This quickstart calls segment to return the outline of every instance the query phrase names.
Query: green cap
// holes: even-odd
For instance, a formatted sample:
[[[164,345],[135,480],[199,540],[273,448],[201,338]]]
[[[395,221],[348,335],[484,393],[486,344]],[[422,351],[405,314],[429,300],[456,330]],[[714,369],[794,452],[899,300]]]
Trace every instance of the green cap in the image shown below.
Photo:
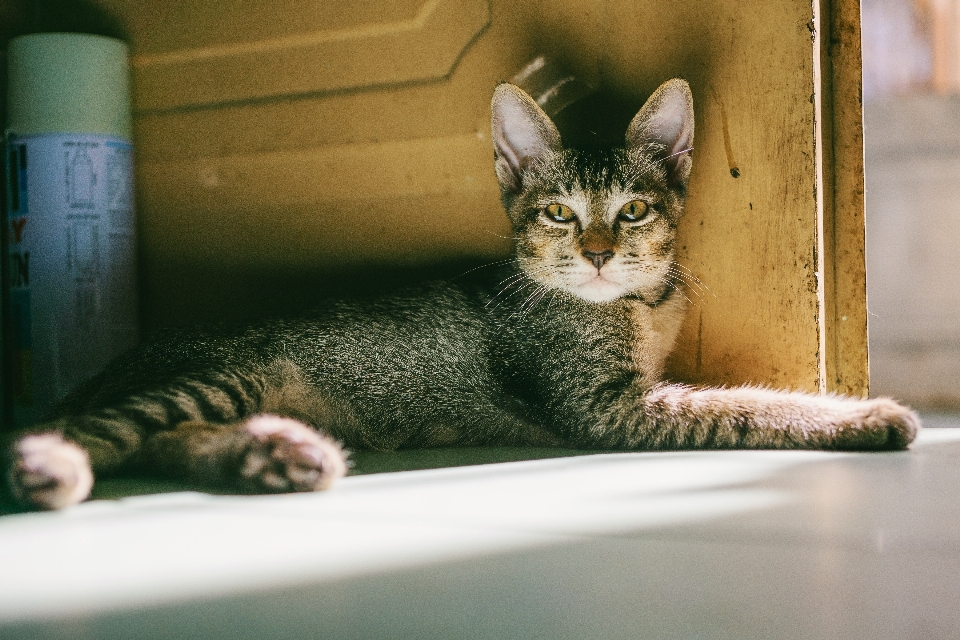
[[[10,40],[8,47],[9,74],[7,130],[18,135],[49,133],[95,133],[111,135],[128,140],[132,139],[128,50],[125,43],[117,39],[96,35],[68,33],[42,33],[21,36]]]

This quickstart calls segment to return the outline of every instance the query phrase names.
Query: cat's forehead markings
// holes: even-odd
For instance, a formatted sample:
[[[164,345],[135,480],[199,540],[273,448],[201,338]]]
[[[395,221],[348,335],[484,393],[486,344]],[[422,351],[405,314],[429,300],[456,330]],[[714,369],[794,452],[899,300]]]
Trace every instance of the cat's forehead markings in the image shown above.
[[[584,225],[590,224],[595,217],[599,217],[609,224],[613,224],[621,208],[630,201],[637,199],[642,195],[635,191],[622,188],[616,185],[611,185],[605,189],[596,191],[584,190],[578,190],[559,203],[570,206],[577,213]]]
[[[637,194],[632,191],[626,191],[618,187],[614,186],[609,191],[605,200],[605,217],[608,222],[612,223],[619,213],[620,209],[626,204],[631,201],[637,199]]]

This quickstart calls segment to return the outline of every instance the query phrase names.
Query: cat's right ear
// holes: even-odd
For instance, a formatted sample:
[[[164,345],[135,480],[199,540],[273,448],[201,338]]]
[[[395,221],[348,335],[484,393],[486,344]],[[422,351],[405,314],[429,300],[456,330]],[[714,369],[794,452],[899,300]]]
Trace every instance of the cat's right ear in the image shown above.
[[[497,86],[492,99],[492,137],[494,145],[496,174],[502,190],[506,192],[516,193],[521,189],[523,172],[550,153],[561,148],[561,138],[553,122],[531,97],[518,87],[507,82]]]

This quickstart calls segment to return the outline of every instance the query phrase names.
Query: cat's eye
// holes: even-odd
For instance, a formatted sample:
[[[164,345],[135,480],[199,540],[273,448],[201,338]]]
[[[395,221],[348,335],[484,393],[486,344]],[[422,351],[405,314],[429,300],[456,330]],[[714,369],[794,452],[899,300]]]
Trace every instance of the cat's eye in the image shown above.
[[[630,222],[637,222],[642,220],[648,216],[650,212],[650,206],[645,202],[640,200],[636,200],[628,203],[623,206],[618,214],[618,218],[623,221]]]
[[[553,203],[544,208],[544,214],[550,219],[556,222],[565,223],[571,222],[576,219],[576,217],[572,210],[568,206],[557,203]]]

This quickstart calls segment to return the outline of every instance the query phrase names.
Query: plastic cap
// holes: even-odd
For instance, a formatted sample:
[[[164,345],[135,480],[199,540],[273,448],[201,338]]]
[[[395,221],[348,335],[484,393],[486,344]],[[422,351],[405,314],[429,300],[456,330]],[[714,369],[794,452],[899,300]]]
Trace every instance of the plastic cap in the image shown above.
[[[9,74],[8,97],[8,130],[18,136],[44,133],[96,133],[116,136],[128,140],[132,139],[128,50],[125,42],[104,36],[68,33],[42,33],[21,36],[10,40],[8,47]]]

